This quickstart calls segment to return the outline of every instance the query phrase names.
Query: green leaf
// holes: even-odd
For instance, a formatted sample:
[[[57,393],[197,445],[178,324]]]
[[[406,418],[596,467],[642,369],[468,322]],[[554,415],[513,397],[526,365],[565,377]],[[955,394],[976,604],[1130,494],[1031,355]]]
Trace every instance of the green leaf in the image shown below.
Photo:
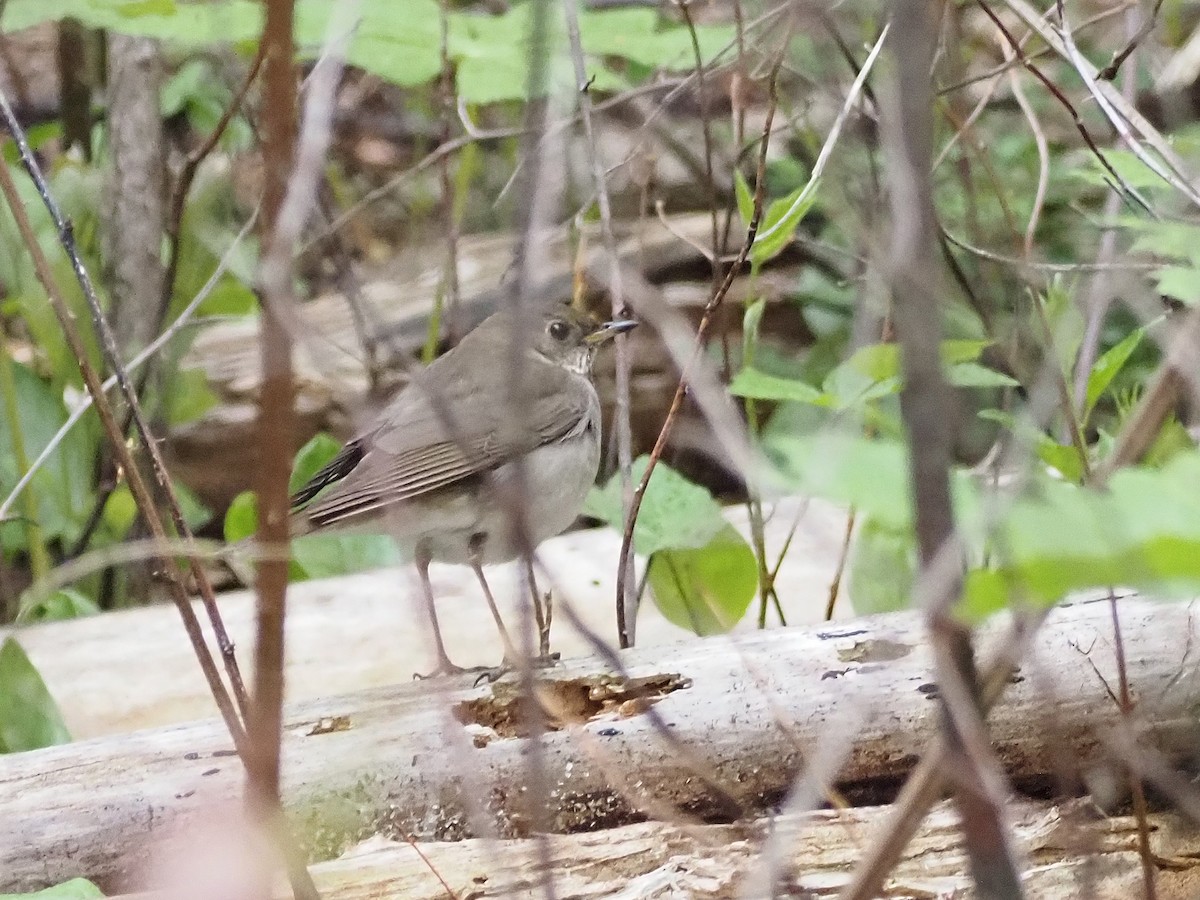
[[[1099,357],[1094,364],[1088,377],[1086,399],[1082,420],[1086,423],[1099,399],[1122,369],[1142,340],[1149,326],[1140,326]]]
[[[1130,249],[1130,253],[1150,253],[1158,256],[1200,265],[1200,228],[1193,223],[1170,221],[1150,221],[1134,217],[1124,217],[1121,224],[1143,233],[1133,241]]]
[[[735,192],[736,200],[743,227],[748,227],[753,218],[754,206],[754,194],[740,170],[734,168],[734,176]]]
[[[105,897],[100,889],[91,882],[83,878],[75,878],[34,893],[20,894],[6,894],[0,895],[0,900],[92,900]]]
[[[644,556],[650,556],[662,550],[675,549],[696,549],[706,546],[726,525],[719,505],[704,487],[695,484],[660,461],[656,466],[643,498],[634,533],[634,550]],[[590,491],[584,509],[585,513],[608,523],[619,531],[623,529],[621,484],[619,475],[614,475],[604,487]],[[638,484],[645,473],[649,457],[643,455],[633,462],[631,474],[634,486]]]
[[[31,486],[37,497],[39,516],[38,522],[47,538],[73,539],[89,513],[92,500],[91,478],[94,459],[93,440],[81,421],[69,432],[32,479]],[[67,419],[67,411],[62,399],[54,393],[50,386],[24,365],[12,363],[17,411],[26,458],[31,465]],[[16,485],[19,475],[13,450],[14,440],[6,416],[0,416],[0,497],[6,497]],[[25,546],[25,530],[16,523],[0,529],[0,546],[10,551]]]
[[[99,606],[92,600],[74,588],[64,588],[55,591],[49,595],[40,597],[30,604],[22,603],[16,619],[17,623],[29,623],[66,620],[94,615],[100,612]]]
[[[899,528],[911,526],[911,508],[906,447],[899,441],[876,441],[845,434],[828,433],[807,437],[773,433],[764,443],[764,450],[776,463],[793,490],[854,507],[883,525]]]
[[[226,542],[233,543],[243,540],[254,535],[257,529],[257,506],[255,493],[251,491],[244,491],[235,496],[226,513],[223,529]]]
[[[733,527],[727,524],[704,547],[660,550],[651,557],[647,577],[656,605],[667,620],[700,636],[727,632],[743,617],[756,592],[757,584],[757,565],[752,548]]]
[[[1076,483],[1081,482],[1084,474],[1084,463],[1078,450],[1074,445],[1057,443],[1047,435],[1041,434],[1037,446],[1037,454],[1041,460],[1061,473],[1066,478]]]
[[[752,399],[783,402],[792,401],[824,406],[829,404],[827,394],[802,381],[774,376],[749,367],[738,372],[729,386],[729,390],[733,395]]]
[[[752,265],[758,267],[776,256],[791,242],[798,226],[817,199],[817,192],[815,184],[810,194],[800,199],[809,185],[805,185],[790,194],[771,203],[765,212],[749,256]]]
[[[172,427],[178,427],[198,420],[218,403],[218,398],[209,385],[207,374],[203,368],[177,369],[171,373],[168,385],[165,412],[168,424]]]
[[[1085,324],[1084,318],[1060,276],[1055,276],[1041,299],[1051,333],[1054,337],[1053,344],[1058,356],[1059,368],[1065,375],[1070,372],[1076,358],[1084,336]]]
[[[950,384],[956,387],[971,388],[990,388],[1013,387],[1019,386],[1019,382],[1009,376],[975,362],[962,362],[951,365],[947,371],[947,378]]]
[[[915,582],[915,544],[913,535],[908,528],[882,524],[876,517],[866,516],[858,527],[849,566],[848,588],[855,612],[860,615],[890,612],[909,608],[913,601],[913,586]]]
[[[310,481],[314,474],[339,452],[341,445],[327,433],[321,432],[309,440],[296,454],[289,482],[289,492],[294,493]]]
[[[396,542],[387,535],[358,534],[352,535],[321,534],[304,536],[294,539],[292,546],[293,561],[302,571],[303,578],[323,578],[397,565],[404,561]]]
[[[746,307],[743,319],[743,371],[753,366],[758,344],[761,320],[765,310],[765,299],[760,298],[755,300]]]
[[[687,29],[666,19],[652,8],[625,8],[602,10],[583,10],[579,17],[582,44],[586,55],[614,56],[640,64],[653,70],[682,71],[694,69],[695,59],[692,38]],[[702,60],[710,63],[736,39],[734,29],[727,25],[699,25],[694,29]]]
[[[1158,291],[1162,294],[1189,306],[1194,305],[1200,301],[1200,270],[1194,267],[1176,266],[1165,266],[1157,271],[1154,276],[1156,281]]]
[[[7,753],[27,751],[69,742],[71,738],[60,713],[43,680],[15,639],[8,636],[0,647],[0,752]]]

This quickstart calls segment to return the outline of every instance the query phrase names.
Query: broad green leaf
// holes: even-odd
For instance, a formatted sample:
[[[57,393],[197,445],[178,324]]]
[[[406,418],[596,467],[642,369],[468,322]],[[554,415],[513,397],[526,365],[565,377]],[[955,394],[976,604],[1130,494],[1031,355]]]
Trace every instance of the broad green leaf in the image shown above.
[[[1077,448],[1073,445],[1059,444],[1048,436],[1043,434],[1037,445],[1037,453],[1040,459],[1048,465],[1059,471],[1065,478],[1077,483],[1082,480],[1084,473],[1084,463]]]
[[[1088,378],[1085,408],[1083,414],[1084,423],[1088,420],[1097,402],[1121,370],[1140,343],[1146,332],[1148,326],[1142,326],[1137,328],[1098,358],[1094,364]]]
[[[669,621],[698,635],[710,635],[728,631],[743,617],[757,590],[757,565],[752,548],[733,527],[727,524],[706,545],[696,548],[659,550],[650,558],[648,580],[656,605]]]
[[[316,473],[321,468],[337,454],[341,445],[329,435],[323,432],[314,436],[297,452],[289,482],[289,492],[294,493],[306,484]]]
[[[915,543],[910,528],[882,525],[876,518],[867,515],[858,527],[849,564],[848,589],[855,613],[862,615],[895,611],[909,608],[913,602],[913,587],[915,579]]]
[[[591,56],[614,56],[640,64],[653,70],[690,71],[696,65],[691,33],[688,29],[661,16],[654,8],[633,8],[581,11],[579,18],[582,44],[585,54]],[[734,29],[728,25],[702,25],[696,27],[695,34],[702,58],[707,64],[731,46],[735,38]]]
[[[1165,266],[1157,271],[1154,275],[1158,291],[1168,297],[1190,306],[1200,302],[1200,269],[1188,266]]]
[[[815,184],[809,195],[802,197],[809,185],[805,185],[792,193],[771,203],[765,212],[754,243],[751,248],[749,257],[753,266],[758,267],[777,256],[792,240],[800,223],[817,200],[817,190]]]
[[[0,753],[22,752],[68,742],[71,738],[60,713],[43,680],[15,638],[8,636],[0,647]]]
[[[1018,597],[1025,602],[1056,603],[1069,592],[1114,584],[1134,587],[1156,595],[1192,597],[1200,590],[1200,490],[1200,451],[1193,449],[1173,454],[1160,469],[1147,467],[1118,471],[1103,492],[1044,476],[1036,477],[1027,493],[1003,505],[1007,511],[996,525],[995,541],[990,548],[991,567],[968,578],[964,609],[994,609],[1001,587],[1005,597]],[[820,438],[773,437],[765,446],[795,490],[855,506],[887,528],[911,529],[907,468],[903,444],[829,434]],[[964,472],[956,471],[952,479],[956,518],[972,548],[983,536],[983,505],[979,489]]]
[[[906,448],[898,441],[874,441],[844,434],[827,433],[811,437],[772,434],[764,443],[764,449],[797,492],[825,498],[858,509],[863,514],[874,518],[882,526],[911,527],[911,506]]]
[[[185,3],[162,0],[56,0],[53,4],[36,0],[13,0],[6,4],[3,23],[6,33],[46,22],[71,17],[92,28],[102,28],[120,33],[154,38],[189,47],[254,40],[262,30],[262,4],[248,0],[216,0],[210,3]]]
[[[200,368],[178,369],[171,373],[168,385],[165,411],[168,424],[173,427],[189,424],[201,418],[204,414],[217,405],[219,399],[210,387],[205,369]]]
[[[105,897],[100,889],[91,882],[83,878],[76,878],[33,893],[21,894],[6,894],[0,895],[0,900],[92,900]]]
[[[692,482],[660,461],[656,466],[643,498],[634,532],[634,550],[644,556],[650,556],[661,550],[699,548],[706,546],[726,525],[719,505],[705,488]],[[623,529],[620,475],[614,475],[604,487],[590,491],[584,509],[585,513],[606,522],[618,530]],[[632,483],[637,486],[646,471],[648,456],[643,456],[632,462]]]
[[[802,381],[774,376],[749,367],[738,372],[729,386],[729,390],[733,395],[752,399],[783,402],[792,401],[824,406],[829,404],[829,398],[819,390]]]
[[[355,534],[351,535],[319,534],[296,538],[292,544],[293,561],[305,578],[323,578],[401,564],[404,560],[395,541],[385,534]],[[300,580],[299,573],[293,573],[293,580]]]
[[[1192,223],[1173,221],[1150,221],[1134,217],[1126,217],[1121,221],[1124,226],[1141,231],[1140,236],[1135,239],[1130,249],[1130,253],[1149,253],[1162,257],[1200,264],[1200,227]]]
[[[256,495],[251,491],[244,491],[235,496],[226,512],[223,528],[225,541],[232,544],[250,537],[255,534],[257,527],[257,512]]]
[[[1019,386],[1019,382],[1009,376],[975,362],[960,362],[950,366],[947,371],[947,379],[952,386],[967,388],[990,388],[1013,387]]]
[[[91,480],[94,460],[93,441],[84,423],[80,422],[70,431],[34,476],[30,485],[37,498],[39,515],[38,523],[46,537],[73,540],[90,511],[92,500]],[[24,365],[12,363],[12,371],[15,387],[17,413],[26,460],[32,464],[67,419],[67,411],[62,399],[54,393],[50,386]],[[0,415],[0,497],[7,497],[20,477],[14,452],[14,439],[6,416]],[[14,522],[0,529],[0,546],[10,551],[26,545],[25,529]]]
[[[99,613],[100,609],[96,603],[76,589],[64,588],[55,591],[49,595],[38,597],[34,602],[27,605],[22,602],[17,618],[17,622],[26,623],[65,620],[84,617]]]

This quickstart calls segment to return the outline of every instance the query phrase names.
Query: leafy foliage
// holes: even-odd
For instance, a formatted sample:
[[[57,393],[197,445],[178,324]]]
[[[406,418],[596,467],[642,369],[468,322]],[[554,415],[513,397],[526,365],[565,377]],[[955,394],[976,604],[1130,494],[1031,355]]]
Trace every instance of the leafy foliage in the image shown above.
[[[391,538],[382,533],[345,535],[333,534],[308,535],[295,538],[292,543],[292,558],[289,564],[289,580],[296,581],[328,577],[401,563],[400,551]],[[290,480],[290,490],[295,491],[336,454],[340,446],[331,436],[322,433],[313,437],[296,455]],[[248,491],[236,496],[225,515],[224,534],[227,541],[234,543],[250,538],[255,534],[258,522],[256,496]]]
[[[1160,468],[1142,467],[1119,471],[1102,492],[1042,475],[1021,495],[986,504],[983,489],[964,471],[955,471],[952,485],[956,514],[974,566],[968,576],[963,611],[977,617],[1005,607],[1013,599],[1050,605],[1075,590],[1116,585],[1139,588],[1163,596],[1191,595],[1200,589],[1200,493],[1180,490],[1179,485],[1200,484],[1200,450],[1178,453]],[[776,437],[767,447],[792,488],[853,506],[870,517],[870,566],[885,556],[902,557],[895,536],[912,534],[907,452],[901,443],[828,434],[818,438]],[[878,595],[868,593],[868,604],[875,606]]]
[[[105,896],[96,885],[84,878],[76,878],[33,893],[25,894],[8,894],[0,895],[0,900],[92,900]]]
[[[67,742],[71,739],[60,713],[43,680],[15,638],[7,637],[0,646],[0,753],[22,752]]]
[[[753,597],[758,579],[754,553],[744,539],[724,519],[720,507],[705,488],[693,483],[660,461],[656,466],[645,491],[633,536],[634,551],[649,558],[649,581],[657,607],[670,622],[703,635],[726,631],[740,620]],[[622,531],[623,525],[620,477],[614,477],[602,488],[591,491],[583,511]],[[644,475],[650,458],[643,456],[633,462],[631,476],[636,485]]]
[[[5,8],[5,29],[18,30],[46,21],[72,17],[91,27],[157,38],[188,48],[224,43],[245,45],[258,39],[262,26],[262,4],[245,0],[190,2],[179,0],[65,0],[51,4],[33,0],[13,0]],[[525,99],[528,87],[529,27],[533,4],[525,1],[498,15],[454,11],[448,14],[448,55],[455,67],[458,96],[467,103],[482,104]],[[346,61],[401,86],[424,85],[441,72],[441,10],[436,0],[364,0],[358,8],[358,21],[343,25],[350,34]],[[620,64],[669,71],[689,69],[695,64],[690,36],[685,28],[667,21],[651,8],[584,10],[580,15],[581,36],[596,90],[615,90],[627,85]],[[296,5],[296,41],[303,57],[313,58],[325,41],[336,6],[321,0],[300,0]],[[552,86],[576,89],[560,12],[548,21],[549,81]],[[701,25],[695,30],[703,58],[709,62],[733,43],[733,29],[727,26]]]

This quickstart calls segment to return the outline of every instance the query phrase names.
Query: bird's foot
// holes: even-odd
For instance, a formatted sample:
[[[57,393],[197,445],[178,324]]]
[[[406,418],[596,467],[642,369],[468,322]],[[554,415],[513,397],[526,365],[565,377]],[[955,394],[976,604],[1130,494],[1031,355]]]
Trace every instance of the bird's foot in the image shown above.
[[[476,687],[485,683],[494,683],[509,672],[520,671],[522,664],[507,654],[500,665],[482,669],[475,682]],[[535,670],[552,668],[560,661],[561,655],[558,651],[533,657],[530,661],[531,668]]]
[[[441,676],[454,676],[468,674],[484,673],[479,677],[484,677],[495,668],[494,667],[482,666],[462,667],[452,663],[448,657],[443,656],[439,659],[437,667],[427,674],[417,673],[413,675],[413,680],[424,680]]]

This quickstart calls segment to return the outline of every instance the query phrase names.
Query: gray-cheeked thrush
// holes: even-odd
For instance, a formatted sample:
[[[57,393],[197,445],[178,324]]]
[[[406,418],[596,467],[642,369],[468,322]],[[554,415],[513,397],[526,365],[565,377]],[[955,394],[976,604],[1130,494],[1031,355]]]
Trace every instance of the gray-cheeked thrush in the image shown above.
[[[520,323],[536,330],[524,343],[519,396],[515,397],[509,382],[513,366],[514,312],[506,310],[491,315],[454,347],[416,374],[367,430],[352,440],[293,497],[292,533],[296,535],[331,530],[377,531],[389,534],[413,554],[435,638],[439,674],[464,671],[449,660],[442,638],[428,572],[430,560],[470,565],[478,578],[504,644],[506,662],[512,662],[514,650],[481,566],[512,560],[568,527],[575,520],[597,475],[601,452],[599,399],[590,377],[596,348],[636,324],[628,320],[599,323],[562,302],[525,311]],[[523,516],[513,515],[517,460],[521,460],[524,484]],[[517,520],[525,522],[525,540],[513,529]]]

